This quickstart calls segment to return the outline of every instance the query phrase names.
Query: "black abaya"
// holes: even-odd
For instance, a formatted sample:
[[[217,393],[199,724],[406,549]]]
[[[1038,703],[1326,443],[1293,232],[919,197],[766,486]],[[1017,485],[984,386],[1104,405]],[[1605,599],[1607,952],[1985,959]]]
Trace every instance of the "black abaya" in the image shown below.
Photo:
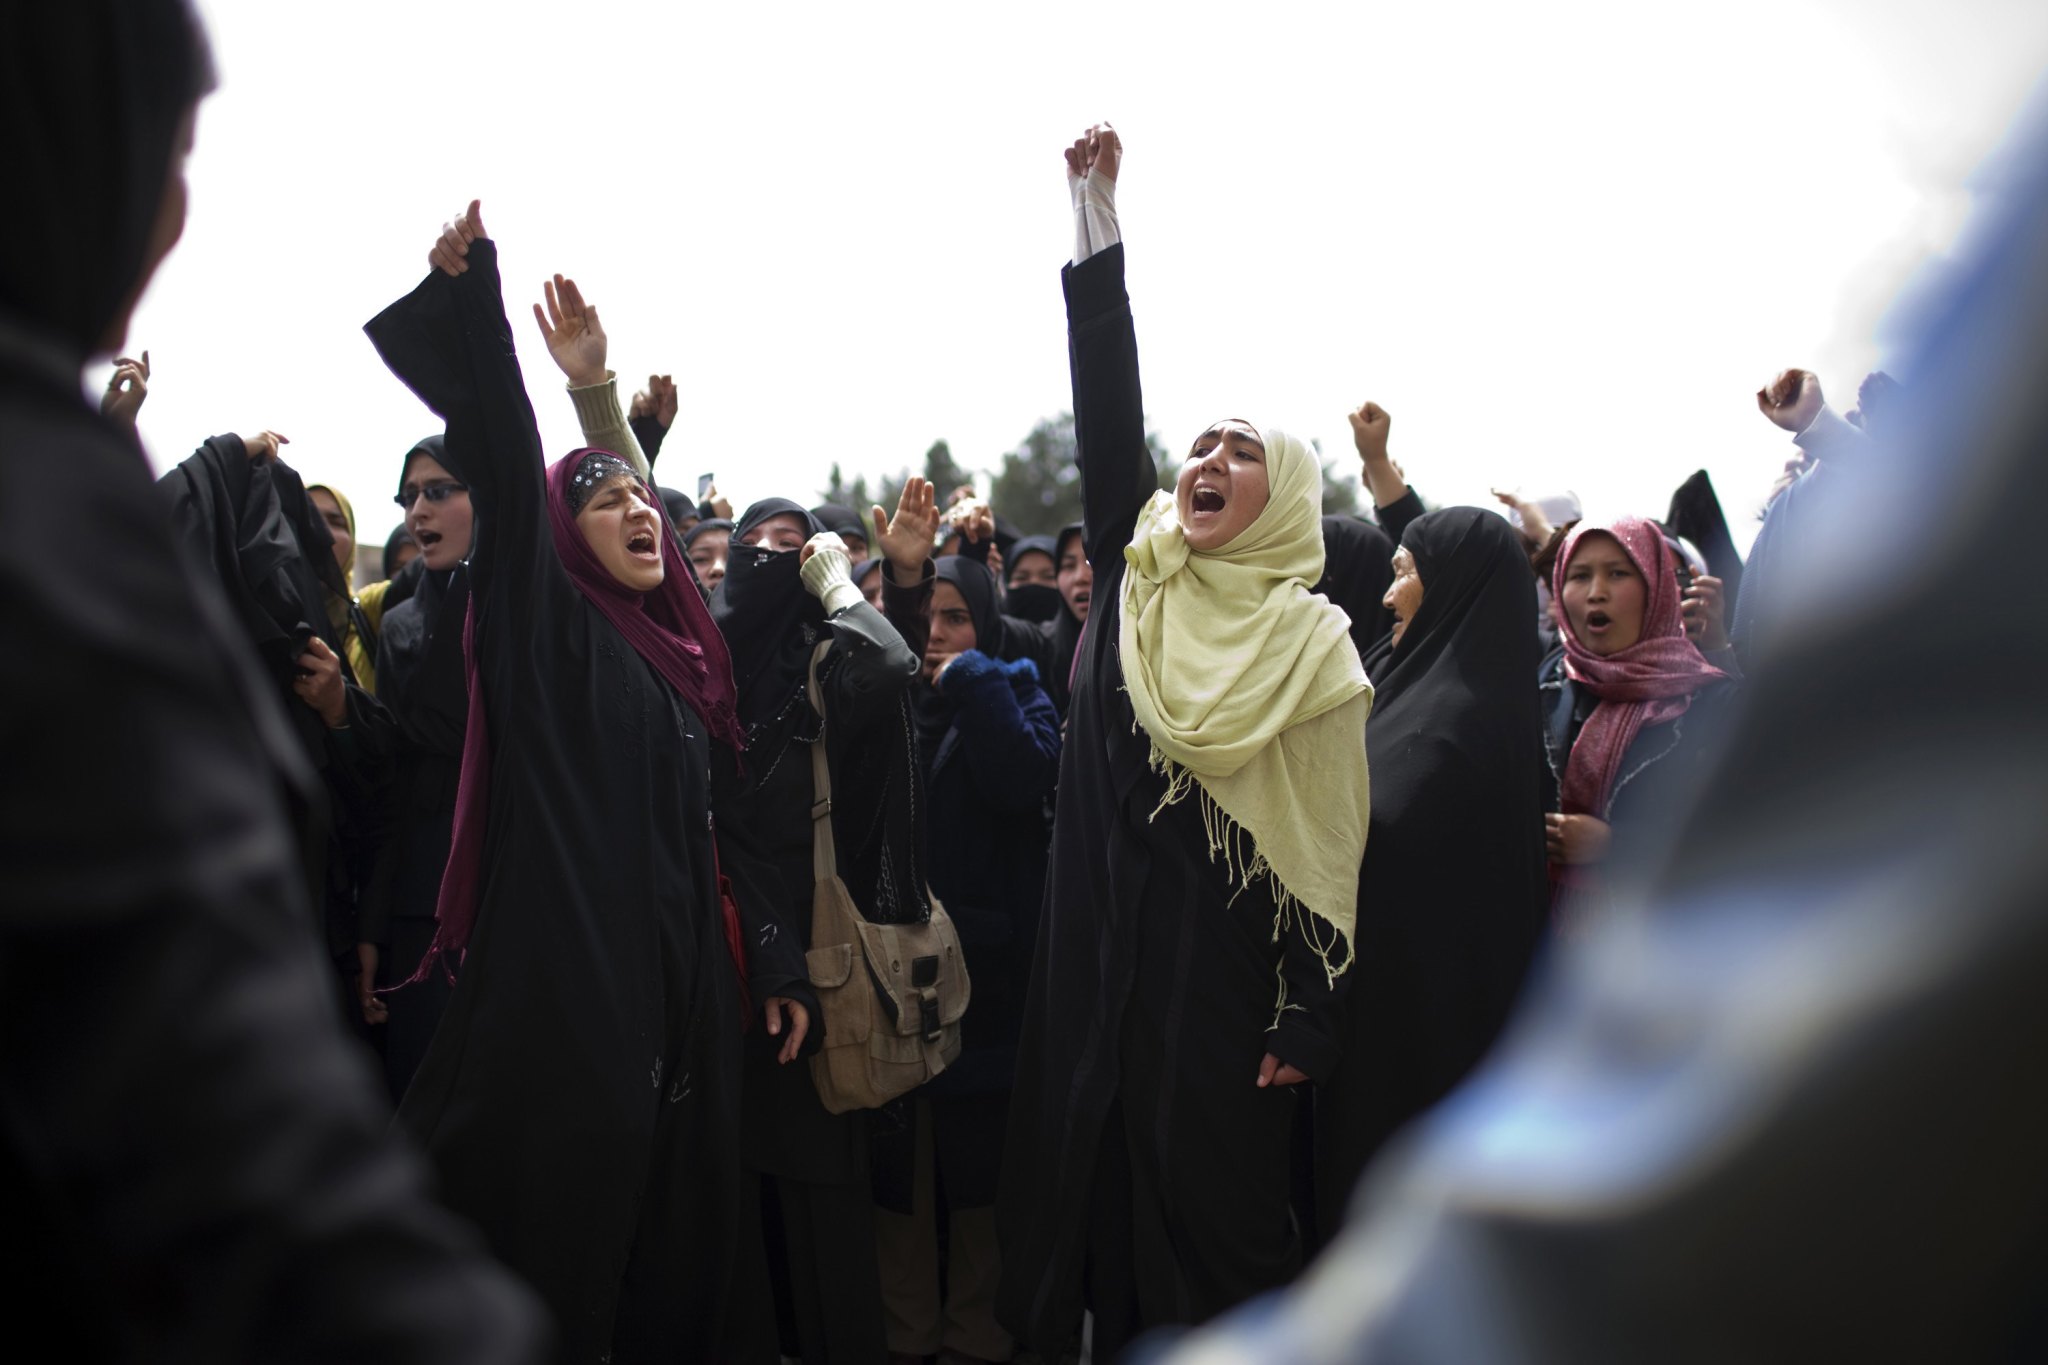
[[[784,996],[804,1004],[811,1022],[805,1055],[823,1043],[822,1016],[805,967],[813,902],[813,781],[808,747],[818,735],[818,718],[805,697],[805,681],[816,642],[833,642],[818,670],[830,724],[826,742],[834,784],[833,820],[840,872],[863,915],[877,922],[906,922],[929,916],[921,832],[922,786],[907,693],[925,645],[931,568],[916,587],[901,587],[884,564],[883,612],[860,600],[830,617],[800,582],[797,550],[774,552],[741,543],[769,516],[796,515],[811,535],[824,529],[797,503],[771,498],[747,508],[735,530],[728,572],[710,603],[730,646],[748,744],[744,769],[723,760],[714,766],[715,800],[722,815],[719,846],[745,922],[753,999]],[[868,1113],[827,1113],[803,1059],[779,1063],[780,1039],[756,1028],[745,1046],[745,1168],[764,1179],[768,1245],[793,1338],[783,1347],[813,1363],[879,1361],[886,1353],[869,1184]],[[752,1357],[774,1358],[774,1342],[755,1343]]]
[[[1362,658],[1391,630],[1395,618],[1383,599],[1394,578],[1391,562],[1395,546],[1384,531],[1353,515],[1333,514],[1321,518],[1325,555],[1325,573],[1313,589],[1344,610],[1351,622],[1350,635]]]
[[[1048,889],[1025,1012],[999,1210],[1006,1268],[997,1311],[1027,1349],[1061,1351],[1081,1319],[1084,1274],[1096,1317],[1095,1350],[1108,1358],[1142,1327],[1202,1320],[1293,1275],[1302,1247],[1289,1214],[1289,1135],[1297,1099],[1292,1088],[1255,1085],[1267,1051],[1318,1079],[1336,1062],[1336,992],[1295,918],[1276,946],[1274,904],[1263,881],[1239,890],[1210,859],[1198,800],[1159,809],[1164,790],[1124,690],[1117,645],[1125,546],[1158,478],[1145,444],[1135,339],[1119,245],[1065,270],[1075,421],[1095,591],[1068,715]],[[1275,1022],[1276,998],[1284,981],[1289,1007]]]
[[[1531,678],[1536,667],[1535,581],[1518,536],[1502,517],[1480,509],[1460,506],[1424,514],[1403,533],[1424,587],[1423,603],[1388,656],[1366,732],[1373,795],[1369,838],[1361,875],[1353,988],[1345,1006],[1345,1052],[1334,1073],[1315,1093],[1316,1231],[1322,1241],[1336,1233],[1358,1175],[1389,1136],[1453,1088],[1487,1051],[1508,1016],[1540,936],[1547,902],[1539,709]]]
[[[498,1254],[537,1287],[558,1316],[562,1361],[716,1359],[726,1355],[744,1201],[739,1182],[740,987],[724,940],[712,854],[707,728],[574,583],[552,545],[538,438],[500,299],[494,243],[474,242],[461,277],[435,274],[367,326],[387,364],[448,422],[447,449],[467,477],[479,524],[471,572],[477,666],[492,750],[477,916],[454,995],[399,1115],[436,1158],[447,1203],[481,1226]]]

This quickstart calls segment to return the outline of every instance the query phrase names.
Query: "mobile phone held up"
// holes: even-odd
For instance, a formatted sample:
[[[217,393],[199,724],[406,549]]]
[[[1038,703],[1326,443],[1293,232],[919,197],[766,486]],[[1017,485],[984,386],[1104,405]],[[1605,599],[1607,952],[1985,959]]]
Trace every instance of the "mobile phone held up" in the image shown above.
[[[715,475],[711,473],[704,473],[699,476],[697,483],[697,497],[700,502],[706,498],[715,481]]]

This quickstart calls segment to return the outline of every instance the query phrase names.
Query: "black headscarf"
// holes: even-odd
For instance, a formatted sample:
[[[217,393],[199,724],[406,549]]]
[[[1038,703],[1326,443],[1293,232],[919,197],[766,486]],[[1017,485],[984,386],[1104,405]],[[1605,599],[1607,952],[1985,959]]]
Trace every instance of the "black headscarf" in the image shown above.
[[[1456,1084],[1493,1042],[1510,1010],[1544,924],[1547,900],[1536,638],[1531,628],[1537,587],[1519,536],[1502,517],[1481,508],[1453,507],[1425,514],[1407,527],[1402,542],[1418,562],[1424,599],[1383,666],[1365,736],[1372,782],[1370,832],[1360,880],[1357,957],[1341,1071],[1317,1096],[1318,1201],[1333,1227],[1361,1169],[1386,1138]]]
[[[711,612],[730,649],[742,723],[755,727],[775,718],[805,682],[810,654],[825,620],[823,604],[800,581],[799,550],[775,551],[743,544],[744,538],[772,516],[793,515],[804,524],[806,539],[827,529],[808,511],[793,500],[769,497],[748,507],[733,530],[725,578],[711,595]]]
[[[16,3],[0,8],[0,120],[8,132],[0,142],[0,180],[9,190],[8,208],[0,217],[0,313],[46,336],[80,362],[97,346],[133,295],[143,270],[183,117],[215,83],[210,50],[188,0],[67,0],[63,3]]]
[[[700,520],[682,534],[682,542],[686,550],[700,535],[711,531],[722,530],[731,533],[734,529],[734,523],[729,519],[713,517]]]
[[[1383,599],[1394,578],[1391,562],[1396,547],[1381,529],[1355,516],[1333,513],[1321,518],[1326,562],[1324,577],[1312,588],[1346,612],[1351,621],[1351,637],[1362,657],[1392,629],[1393,613],[1383,605]]]
[[[671,488],[657,487],[656,492],[667,514],[672,527],[679,528],[679,534],[687,531],[686,523],[695,524],[699,519],[697,506],[690,494]]]
[[[417,545],[408,529],[402,524],[392,530],[384,545],[382,561],[382,577],[388,581],[394,577],[400,567],[397,563],[398,554],[406,545]],[[387,594],[386,606],[393,605],[389,599]]]
[[[959,556],[946,556],[935,560],[935,579],[953,584],[965,602],[976,632],[976,651],[994,659],[1007,659],[1004,619],[995,578],[983,563]],[[912,685],[922,761],[929,765],[952,721],[955,707],[921,675]]]
[[[849,533],[859,538],[865,546],[873,543],[873,529],[865,523],[859,514],[847,506],[827,503],[811,509],[809,515],[822,529],[845,535]]]
[[[467,562],[447,571],[428,571],[423,554],[399,572],[387,593],[385,612],[380,629],[376,675],[379,698],[392,708],[413,745],[459,758],[466,734],[468,690],[462,638],[470,595]],[[448,455],[444,435],[436,432],[415,444],[401,463],[400,488],[414,459],[423,454],[439,462],[456,480],[465,477]]]
[[[1056,620],[1065,607],[1057,587],[1038,584],[1028,584],[1006,588],[1004,592],[1004,611],[1011,616],[1034,622],[1050,622]],[[1043,554],[1051,560],[1057,572],[1058,550],[1055,537],[1034,535],[1019,538],[1005,555],[1006,570],[1012,572],[1025,555],[1033,553]]]
[[[1665,523],[1670,533],[1683,537],[1697,547],[1707,563],[1708,572],[1723,581],[1723,606],[1728,622],[1733,622],[1740,589],[1743,564],[1735,546],[1722,508],[1707,471],[1701,469],[1688,478],[1673,494]]]

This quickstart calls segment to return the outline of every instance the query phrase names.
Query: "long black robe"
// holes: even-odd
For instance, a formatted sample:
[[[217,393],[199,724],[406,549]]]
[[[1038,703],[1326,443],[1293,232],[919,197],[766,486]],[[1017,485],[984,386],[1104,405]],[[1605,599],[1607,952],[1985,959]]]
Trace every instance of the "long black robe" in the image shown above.
[[[341,633],[331,623],[327,604],[347,596],[326,525],[317,514],[295,469],[279,461],[252,464],[238,435],[213,436],[158,482],[189,566],[215,584],[260,660],[307,759],[319,774],[328,799],[294,809],[299,848],[310,894],[321,911],[324,944],[335,965],[336,1003],[352,1026],[361,1015],[346,981],[354,977],[358,912],[379,846],[386,835],[398,729],[390,711],[356,683]],[[339,658],[345,696],[345,723],[331,730],[293,691],[298,657],[318,637]]]
[[[830,722],[826,743],[834,784],[834,832],[840,872],[862,913],[879,920],[927,915],[918,804],[922,799],[907,693],[925,646],[931,569],[916,588],[899,587],[886,564],[883,613],[860,601],[829,618],[796,578],[796,551],[762,552],[739,543],[759,521],[782,512],[803,517],[811,534],[822,529],[798,504],[777,499],[750,506],[735,531],[732,565],[710,604],[732,647],[740,713],[749,735],[744,768],[722,761],[714,766],[715,801],[722,814],[719,845],[747,930],[749,977],[754,1001],[782,995],[804,1004],[812,1024],[806,1055],[823,1043],[822,1015],[805,967],[813,905],[811,744],[819,722],[804,694],[810,654],[819,639],[833,642],[818,672]],[[768,1249],[778,1267],[787,1349],[813,1362],[879,1360],[886,1352],[869,1187],[868,1113],[830,1114],[820,1102],[806,1061],[777,1062],[781,1039],[755,1028],[745,1045],[745,1160],[748,1171],[766,1178]],[[774,1343],[751,1342],[751,1358],[774,1357]]]
[[[1198,801],[1184,800],[1151,817],[1165,793],[1123,688],[1117,640],[1125,547],[1158,479],[1146,448],[1133,326],[1119,245],[1065,270],[1074,406],[1094,595],[1067,722],[1050,876],[1026,1009],[999,1210],[1006,1260],[998,1313],[1027,1349],[1062,1349],[1081,1318],[1085,1269],[1099,1353],[1110,1354],[1146,1325],[1199,1321],[1294,1274],[1302,1251],[1289,1210],[1289,1135],[1297,1100],[1292,1088],[1255,1086],[1267,1050],[1318,1079],[1336,1062],[1336,991],[1297,928],[1274,944],[1275,905],[1261,883],[1240,891],[1209,858]],[[1273,1025],[1281,980],[1290,1006]]]
[[[716,1359],[725,1354],[743,1200],[738,1192],[740,987],[724,938],[713,867],[707,728],[571,581],[550,539],[541,449],[501,303],[494,243],[475,242],[461,277],[434,274],[366,327],[386,363],[447,421],[447,448],[468,480],[479,524],[471,571],[476,654],[491,743],[491,775],[476,921],[452,1000],[399,1114],[436,1159],[447,1203],[481,1226],[497,1253],[540,1291],[558,1317],[561,1361]]]
[[[1424,601],[1390,654],[1366,731],[1373,790],[1370,833],[1361,875],[1354,983],[1345,1008],[1345,1049],[1334,1075],[1315,1092],[1316,1234],[1325,1241],[1335,1234],[1358,1176],[1386,1139],[1461,1081],[1496,1038],[1516,998],[1542,931],[1547,903],[1540,724],[1534,687],[1538,642],[1526,625],[1535,612],[1535,581],[1517,534],[1500,515],[1458,506],[1426,514],[1407,526],[1402,543],[1417,560]]]
[[[381,1052],[394,1104],[402,1098],[433,1038],[452,989],[445,972],[410,980],[433,940],[439,885],[448,860],[467,719],[467,686],[462,641],[469,601],[468,566],[432,574],[417,560],[402,572],[418,586],[383,615],[376,676],[379,696],[396,714],[400,735],[390,834],[380,852],[361,923],[362,939],[380,948],[379,977],[388,1014]]]

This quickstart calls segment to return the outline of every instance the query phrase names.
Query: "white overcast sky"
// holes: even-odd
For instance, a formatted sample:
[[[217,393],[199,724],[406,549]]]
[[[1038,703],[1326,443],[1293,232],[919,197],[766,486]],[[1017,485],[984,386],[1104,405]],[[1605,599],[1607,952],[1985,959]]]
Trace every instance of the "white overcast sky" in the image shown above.
[[[1993,149],[2048,63],[2048,3],[1905,3],[1143,5],[733,4],[204,0],[223,80],[200,120],[189,230],[139,312],[129,347],[150,349],[155,375],[140,425],[160,469],[215,431],[282,430],[299,469],[352,495],[368,541],[393,526],[397,458],[437,423],[379,362],[359,327],[418,280],[437,227],[473,195],[499,243],[521,357],[550,453],[576,445],[577,428],[526,307],[549,272],[572,274],[600,309],[622,381],[673,372],[688,421],[660,458],[661,482],[684,487],[709,470],[738,503],[774,493],[812,500],[834,459],[851,474],[912,467],[940,436],[969,468],[993,468],[1038,419],[1069,405],[1058,271],[1073,241],[1059,148],[1090,120],[1113,120],[1128,150],[1119,194],[1150,421],[1173,450],[1223,414],[1293,427],[1350,459],[1345,409],[1371,397],[1394,413],[1393,452],[1433,501],[1484,501],[1489,484],[1581,492],[1591,510],[1657,513],[1692,469],[1709,467],[1740,538],[1788,450],[1750,395],[1779,366],[1814,367],[1842,409],[1883,353],[1880,320],[1898,290],[1952,244],[1970,206],[1972,168]]]

